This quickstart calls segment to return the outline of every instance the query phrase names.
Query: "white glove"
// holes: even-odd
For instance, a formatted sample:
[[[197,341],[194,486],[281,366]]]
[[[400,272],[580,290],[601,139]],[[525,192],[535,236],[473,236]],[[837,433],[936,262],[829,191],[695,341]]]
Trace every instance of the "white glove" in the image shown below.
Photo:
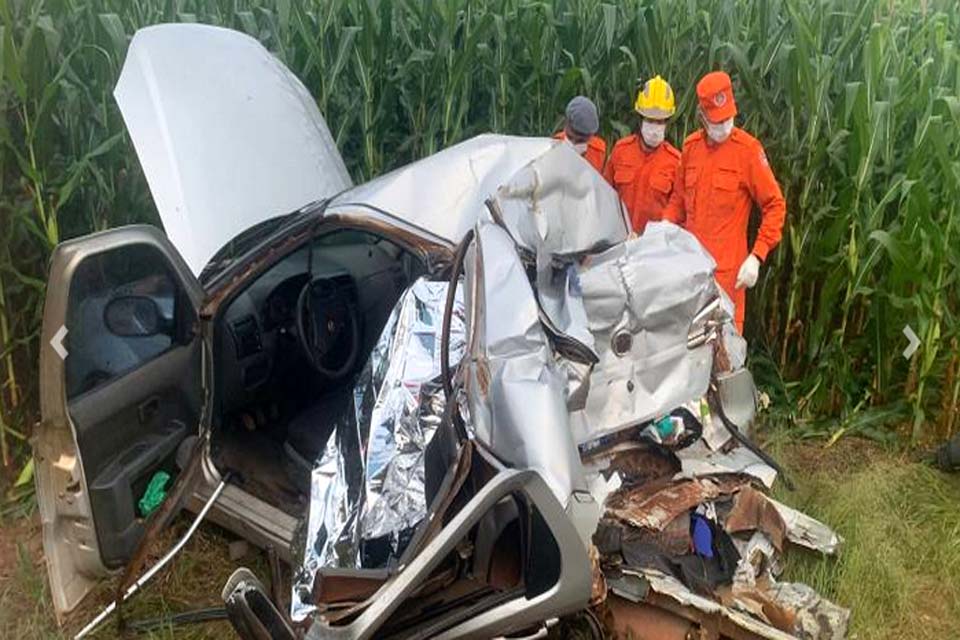
[[[747,288],[751,288],[756,284],[759,274],[760,262],[756,255],[750,254],[742,264],[738,273],[735,285],[735,289]]]

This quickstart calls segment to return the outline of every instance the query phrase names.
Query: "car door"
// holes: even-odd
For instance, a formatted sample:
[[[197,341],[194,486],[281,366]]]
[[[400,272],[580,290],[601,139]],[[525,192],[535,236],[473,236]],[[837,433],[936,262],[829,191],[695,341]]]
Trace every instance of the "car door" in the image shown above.
[[[40,365],[41,421],[34,439],[37,493],[51,592],[58,616],[74,608],[98,579],[125,565],[142,536],[148,505],[138,505],[152,479],[163,473],[169,477],[164,486],[170,488],[178,472],[176,456],[178,446],[189,434],[198,432],[203,395],[201,377],[202,346],[197,315],[203,291],[182,258],[158,228],[132,225],[60,244],[52,255],[44,312]]]

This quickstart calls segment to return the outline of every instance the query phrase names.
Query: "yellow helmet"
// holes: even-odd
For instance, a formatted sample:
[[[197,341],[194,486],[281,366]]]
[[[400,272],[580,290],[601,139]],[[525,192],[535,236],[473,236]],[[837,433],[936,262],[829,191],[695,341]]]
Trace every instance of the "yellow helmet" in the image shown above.
[[[646,81],[637,95],[634,107],[637,112],[645,117],[653,119],[665,119],[671,117],[675,112],[675,99],[672,87],[660,76],[658,75]]]

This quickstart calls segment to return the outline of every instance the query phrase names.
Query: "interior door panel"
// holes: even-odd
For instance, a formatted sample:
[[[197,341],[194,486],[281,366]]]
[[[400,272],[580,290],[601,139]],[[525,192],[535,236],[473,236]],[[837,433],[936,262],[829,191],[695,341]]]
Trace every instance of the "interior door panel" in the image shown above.
[[[178,445],[189,433],[197,433],[204,397],[201,377],[203,352],[197,314],[204,293],[193,274],[161,231],[149,226],[130,226],[87,236],[58,245],[51,258],[41,340],[40,367],[41,420],[34,442],[37,494],[51,593],[58,618],[75,607],[99,580],[127,562],[142,534],[146,514],[138,503],[153,475],[160,470],[169,473],[168,489],[177,473],[175,458]]]
[[[174,476],[176,470],[173,458],[180,441],[190,433],[196,433],[200,408],[198,379],[189,372],[199,372],[200,343],[175,347],[111,383],[86,393],[71,401],[68,406],[76,431],[77,440],[82,456],[102,559],[105,566],[115,568],[122,566],[134,551],[143,529],[142,514],[137,513],[136,504],[154,473],[163,470]]]

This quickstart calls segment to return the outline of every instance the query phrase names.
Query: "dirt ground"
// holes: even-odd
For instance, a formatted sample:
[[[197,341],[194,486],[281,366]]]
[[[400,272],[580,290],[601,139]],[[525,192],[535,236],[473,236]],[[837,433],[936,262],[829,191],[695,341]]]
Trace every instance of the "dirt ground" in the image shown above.
[[[35,513],[30,518],[4,523],[0,540],[0,638],[70,638],[111,600],[111,584],[104,584],[59,626],[53,614],[42,551],[39,519]],[[229,558],[228,545],[235,537],[212,525],[201,527],[171,568],[160,573],[125,609],[125,617],[133,621],[165,616],[171,613],[222,605],[219,596],[223,584],[237,566],[247,565],[264,578],[268,575],[262,552],[250,546],[246,556],[235,562]],[[144,636],[155,638],[234,638],[230,625],[225,621],[175,629],[161,628]],[[190,516],[180,517],[164,538],[165,549],[189,526]],[[105,625],[92,638],[117,638],[122,636],[115,622]]]
[[[822,442],[776,443],[770,447],[783,460],[798,487],[793,493],[778,489],[778,497],[835,527],[846,541],[839,559],[824,558],[804,553],[789,553],[785,579],[806,581],[832,599],[853,610],[851,637],[861,640],[905,638],[960,638],[960,476],[941,474],[908,456],[862,440],[843,439],[826,449]],[[8,517],[0,522],[0,638],[69,638],[110,599],[109,585],[104,585],[58,627],[50,602],[36,509],[26,517]],[[265,554],[252,547],[238,562],[229,558],[228,545],[235,537],[210,524],[200,530],[171,568],[165,570],[125,609],[127,620],[141,620],[219,603],[220,588],[237,565],[245,565],[267,578]],[[226,621],[173,629],[160,629],[146,636],[157,638],[214,638],[233,637]],[[171,541],[186,529],[190,518],[182,516],[165,536]],[[114,638],[121,636],[115,622],[107,624],[93,637]]]

